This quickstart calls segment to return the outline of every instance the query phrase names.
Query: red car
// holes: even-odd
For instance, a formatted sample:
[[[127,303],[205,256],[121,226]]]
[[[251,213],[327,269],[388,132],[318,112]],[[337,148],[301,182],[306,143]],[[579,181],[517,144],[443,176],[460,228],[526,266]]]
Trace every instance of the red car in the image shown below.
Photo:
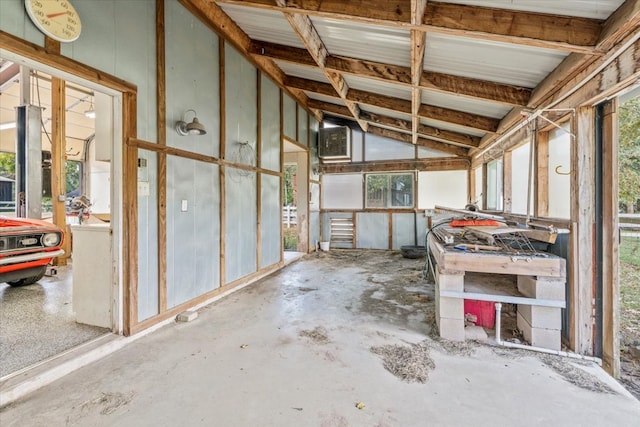
[[[0,217],[0,282],[6,282],[12,286],[24,286],[32,284],[41,279],[45,274],[47,265],[55,258],[64,254],[64,250],[61,249],[64,237],[64,233],[60,228],[49,222],[28,218],[14,218]]]

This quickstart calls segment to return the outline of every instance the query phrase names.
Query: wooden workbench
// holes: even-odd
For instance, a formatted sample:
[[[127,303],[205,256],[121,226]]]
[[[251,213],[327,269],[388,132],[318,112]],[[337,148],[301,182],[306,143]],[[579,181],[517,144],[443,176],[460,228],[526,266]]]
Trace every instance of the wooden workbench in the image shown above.
[[[436,318],[440,335],[444,338],[461,341],[465,339],[464,316],[464,299],[509,303],[517,305],[517,323],[526,340],[535,346],[560,350],[561,311],[566,305],[565,294],[566,268],[564,259],[550,254],[544,256],[524,255],[512,255],[503,253],[462,251],[441,244],[435,236],[430,235],[428,242],[430,251],[436,262]],[[503,280],[492,280],[492,275],[506,275],[517,276],[511,285],[505,285]],[[490,273],[490,275],[482,275],[483,280],[465,280],[466,273]]]

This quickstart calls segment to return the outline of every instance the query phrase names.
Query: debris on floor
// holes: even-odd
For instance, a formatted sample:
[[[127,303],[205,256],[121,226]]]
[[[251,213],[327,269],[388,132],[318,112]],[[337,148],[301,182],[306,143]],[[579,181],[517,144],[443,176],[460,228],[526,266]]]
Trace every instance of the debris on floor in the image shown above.
[[[357,402],[355,406],[357,409],[361,410],[365,408],[365,404],[362,402]]]
[[[397,377],[406,382],[411,382],[426,383],[428,380],[429,372],[435,368],[435,364],[429,353],[429,348],[425,341],[419,343],[408,345],[387,345],[375,347],[371,347],[370,351],[382,358],[384,368]]]
[[[317,344],[325,344],[329,342],[328,331],[323,327],[319,326],[311,330],[304,330],[300,331],[299,335],[308,338],[313,342]]]

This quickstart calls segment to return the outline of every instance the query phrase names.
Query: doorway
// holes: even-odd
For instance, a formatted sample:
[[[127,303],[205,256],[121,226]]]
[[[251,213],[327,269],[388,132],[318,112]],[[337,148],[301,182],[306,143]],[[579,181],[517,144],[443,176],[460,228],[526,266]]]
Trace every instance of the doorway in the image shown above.
[[[0,174],[3,187],[1,205],[2,215],[12,217],[21,214],[15,189],[17,105],[30,105],[39,111],[37,142],[41,147],[42,160],[28,162],[23,166],[29,176],[41,174],[41,191],[29,190],[28,200],[38,200],[38,215],[29,217],[55,223],[65,232],[65,254],[57,259],[56,265],[48,267],[46,276],[31,285],[15,287],[0,282],[0,379],[5,380],[34,366],[54,360],[56,356],[110,333],[121,331],[120,248],[120,198],[114,190],[120,184],[121,144],[121,95],[114,91],[7,52],[7,57],[0,58]],[[52,125],[57,116],[62,124],[62,164],[57,164],[51,160],[54,143]],[[65,175],[59,192],[52,191],[52,179]],[[59,116],[53,115],[55,97],[60,112]],[[55,87],[63,87],[60,97],[55,94]],[[63,215],[53,213],[57,203]],[[89,239],[82,237],[90,232]]]

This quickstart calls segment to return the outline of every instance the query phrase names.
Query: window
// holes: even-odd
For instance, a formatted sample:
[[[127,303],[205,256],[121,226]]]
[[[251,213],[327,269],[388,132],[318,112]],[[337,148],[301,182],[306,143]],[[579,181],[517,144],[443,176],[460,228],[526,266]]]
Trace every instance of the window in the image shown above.
[[[366,174],[366,208],[412,208],[414,204],[413,190],[414,174]]]
[[[499,211],[503,209],[503,164],[502,159],[498,159],[492,161],[487,164],[487,204],[486,208],[490,210],[497,210]]]

